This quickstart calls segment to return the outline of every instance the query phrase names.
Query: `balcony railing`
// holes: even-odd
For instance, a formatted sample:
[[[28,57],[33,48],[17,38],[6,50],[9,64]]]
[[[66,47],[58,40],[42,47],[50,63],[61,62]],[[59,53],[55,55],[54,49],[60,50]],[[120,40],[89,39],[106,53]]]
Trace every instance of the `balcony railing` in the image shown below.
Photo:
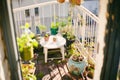
[[[21,31],[20,26],[24,25],[26,22],[30,23],[31,27],[31,31],[35,33],[36,33],[36,26],[40,24],[48,26],[47,27],[47,31],[50,31],[50,25],[52,21],[56,22],[55,16],[59,17],[60,18],[64,18],[68,16],[69,10],[69,6],[70,6],[68,2],[66,2],[62,4],[60,4],[56,1],[48,1],[50,2],[41,3],[28,6],[22,7],[17,8],[13,9],[14,14],[14,18],[15,22],[17,36],[20,36],[21,32],[22,34],[22,29]],[[90,51],[92,56],[97,53],[97,33],[99,20],[98,17],[93,14],[88,10],[81,5],[82,6],[76,6],[72,9],[73,15],[71,15],[72,17],[72,23],[74,24],[72,24],[74,28],[75,35],[80,42],[81,42],[83,47],[85,47],[86,50]],[[35,8],[38,8],[38,13],[36,16],[35,12]]]

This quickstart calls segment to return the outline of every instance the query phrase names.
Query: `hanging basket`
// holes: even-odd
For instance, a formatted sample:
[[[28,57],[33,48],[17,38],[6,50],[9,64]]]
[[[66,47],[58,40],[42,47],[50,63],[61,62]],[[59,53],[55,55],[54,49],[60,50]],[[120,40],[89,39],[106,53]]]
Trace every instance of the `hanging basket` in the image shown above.
[[[73,5],[80,5],[81,4],[83,0],[69,0],[69,2]]]
[[[64,0],[56,0],[60,3],[64,3],[66,1]]]

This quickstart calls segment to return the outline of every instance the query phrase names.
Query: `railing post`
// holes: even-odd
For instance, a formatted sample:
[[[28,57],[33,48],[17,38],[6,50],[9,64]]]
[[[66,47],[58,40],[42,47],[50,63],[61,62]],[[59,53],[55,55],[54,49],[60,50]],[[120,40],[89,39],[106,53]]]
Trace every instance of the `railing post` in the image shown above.
[[[86,19],[86,14],[82,12],[83,16],[83,21],[82,26],[83,24],[82,29],[82,43],[84,46],[85,38],[85,34],[86,22],[85,23]],[[82,11],[82,10],[81,9],[81,11]]]

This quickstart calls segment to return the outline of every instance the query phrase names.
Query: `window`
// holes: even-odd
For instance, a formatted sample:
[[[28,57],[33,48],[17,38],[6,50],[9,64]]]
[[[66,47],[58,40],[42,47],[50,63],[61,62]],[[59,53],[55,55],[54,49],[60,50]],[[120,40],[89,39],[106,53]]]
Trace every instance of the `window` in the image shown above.
[[[30,16],[30,12],[28,8],[26,11],[25,9],[25,16],[28,17]]]
[[[38,7],[37,7],[33,10],[35,10],[35,16],[38,16],[39,14]]]

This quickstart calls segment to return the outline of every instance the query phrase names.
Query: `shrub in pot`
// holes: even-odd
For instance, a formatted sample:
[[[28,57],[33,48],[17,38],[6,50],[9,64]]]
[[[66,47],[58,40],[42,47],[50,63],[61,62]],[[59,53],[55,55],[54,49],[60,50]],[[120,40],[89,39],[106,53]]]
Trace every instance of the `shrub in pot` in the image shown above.
[[[34,39],[33,39],[35,35],[33,34],[35,33],[30,32],[32,33],[25,33],[23,34],[19,37],[17,37],[17,42],[20,54],[20,55],[22,59],[23,60],[27,61],[32,59],[34,56],[33,52],[33,48],[37,47],[38,46],[38,42]],[[29,28],[28,23],[25,23],[27,24],[23,27],[26,28],[24,29]]]

